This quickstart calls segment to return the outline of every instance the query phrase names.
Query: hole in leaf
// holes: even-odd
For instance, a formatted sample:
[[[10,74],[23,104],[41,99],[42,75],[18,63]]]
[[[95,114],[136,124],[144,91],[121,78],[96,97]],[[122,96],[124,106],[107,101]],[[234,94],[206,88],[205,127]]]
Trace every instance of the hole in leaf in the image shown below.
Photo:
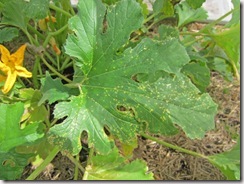
[[[109,127],[108,126],[104,126],[104,128],[103,128],[106,135],[108,136],[112,135],[111,134],[109,130]]]
[[[13,160],[9,159],[8,160],[4,160],[2,163],[3,166],[8,166],[9,165],[11,167],[15,167],[15,162]]]
[[[132,108],[128,108],[122,105],[117,105],[117,110],[123,113],[129,114],[134,117],[135,115],[134,109]]]
[[[148,81],[149,77],[149,75],[145,73],[138,73],[131,76],[131,78],[132,80],[138,83],[142,83],[146,81]]]
[[[65,116],[65,117],[58,119],[56,123],[54,124],[56,125],[61,123],[69,116]]]
[[[107,11],[106,11],[103,22],[103,33],[105,33],[107,31],[108,27],[108,22],[106,18],[107,14]]]
[[[139,83],[139,80],[137,78],[137,74],[136,74],[132,76],[131,79],[136,82]]]

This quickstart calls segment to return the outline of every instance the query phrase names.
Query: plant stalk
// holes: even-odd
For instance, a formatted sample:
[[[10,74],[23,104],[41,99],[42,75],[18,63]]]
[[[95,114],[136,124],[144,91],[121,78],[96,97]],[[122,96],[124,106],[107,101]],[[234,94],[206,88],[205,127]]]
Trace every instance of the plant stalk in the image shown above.
[[[60,151],[58,147],[54,147],[54,148],[47,157],[42,163],[41,165],[37,167],[37,168],[30,176],[25,179],[27,180],[34,180],[46,167],[55,157],[58,153]]]
[[[74,165],[75,163],[75,167],[76,165],[84,174],[85,172],[85,170],[82,166],[77,160],[78,159],[75,159],[72,155],[68,154],[65,155],[71,160]]]
[[[56,69],[51,66],[42,55],[41,58],[45,65],[54,73],[59,77],[69,83],[72,83],[72,81],[63,75],[56,71]]]
[[[157,142],[157,143],[162,145],[173,149],[183,153],[190,154],[190,155],[206,159],[208,159],[208,157],[204,155],[190,150],[180,147],[176,145],[171,144],[164,141],[158,139],[154,137],[148,135],[144,133],[141,133],[140,135],[146,138],[154,141]]]
[[[71,16],[72,18],[72,15],[66,11],[58,7],[53,4],[49,4],[49,8],[61,13],[66,16],[70,18]]]

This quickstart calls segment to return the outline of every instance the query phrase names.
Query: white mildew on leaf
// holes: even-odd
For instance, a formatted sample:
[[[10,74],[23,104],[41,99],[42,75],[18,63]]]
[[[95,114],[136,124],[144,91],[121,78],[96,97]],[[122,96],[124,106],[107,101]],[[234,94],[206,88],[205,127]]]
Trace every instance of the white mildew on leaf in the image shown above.
[[[104,126],[114,136],[118,138],[123,142],[127,142],[134,138],[144,126],[148,132],[169,135],[177,133],[177,130],[174,124],[181,126],[188,136],[192,138],[198,138],[203,137],[205,131],[210,129],[214,126],[213,119],[216,110],[216,106],[208,95],[205,94],[201,95],[196,87],[191,84],[190,80],[179,73],[182,67],[190,61],[184,47],[177,40],[173,38],[163,42],[146,39],[142,40],[135,48],[128,48],[122,53],[118,55],[117,51],[128,41],[130,34],[141,26],[143,20],[140,5],[133,0],[122,0],[115,5],[109,7],[105,18],[107,27],[104,31],[102,25],[105,8],[99,1],[93,0],[88,1],[80,1],[78,6],[79,14],[70,20],[70,28],[75,32],[68,37],[66,48],[66,53],[76,58],[77,63],[80,67],[81,71],[77,71],[76,76],[83,72],[83,81],[81,85],[82,95],[75,97],[71,97],[70,101],[56,104],[54,113],[56,118],[66,118],[63,122],[51,128],[49,135],[51,141],[60,141],[60,147],[70,151],[74,154],[78,153],[81,147],[80,142],[80,134],[85,130],[88,134],[88,141],[90,146],[94,146],[97,152],[104,154],[108,153],[112,149],[113,145],[104,131]],[[140,82],[136,81],[137,74],[144,74],[148,77],[148,81]],[[142,77],[138,77],[139,81]]]

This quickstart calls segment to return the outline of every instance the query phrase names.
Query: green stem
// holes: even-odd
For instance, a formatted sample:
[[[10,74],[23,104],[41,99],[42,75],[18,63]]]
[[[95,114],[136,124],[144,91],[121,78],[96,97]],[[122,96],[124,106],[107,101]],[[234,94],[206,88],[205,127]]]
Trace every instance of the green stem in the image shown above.
[[[63,70],[66,68],[67,68],[67,66],[69,63],[71,58],[68,56],[67,56],[62,65],[60,70],[62,71]]]
[[[203,32],[209,29],[210,28],[211,28],[215,25],[217,24],[222,20],[231,14],[238,9],[232,9],[232,10],[228,12],[216,20],[212,22],[199,31],[199,32]]]
[[[57,68],[59,72],[60,70],[60,58],[57,54],[56,58],[57,62]]]
[[[148,22],[154,18],[154,17],[158,15],[158,13],[153,13],[153,14],[146,18],[143,22],[143,24],[144,24]]]
[[[44,40],[45,38],[45,36],[38,31],[30,25],[28,24],[27,23],[27,28],[35,34],[40,38]]]
[[[184,46],[187,47],[195,43],[196,42],[197,42],[203,39],[204,38],[197,38],[199,39],[195,39],[192,41],[184,43],[183,41]]]
[[[49,4],[49,8],[61,13],[65,15],[70,18],[71,16],[72,18],[72,15],[66,11],[58,7],[53,4]]]
[[[94,154],[94,149],[95,148],[91,147],[89,152],[88,161],[87,159],[87,164],[88,166],[91,162],[91,160]]]
[[[33,45],[34,41],[33,43],[34,38],[33,40],[32,38],[28,31],[27,30],[23,32],[26,34],[26,35],[31,44]]]
[[[78,165],[75,165],[74,179],[74,180],[78,180],[79,169]],[[79,155],[76,155],[76,161],[79,162]]]
[[[72,164],[73,162],[84,174],[85,172],[85,170],[81,165],[72,155],[68,154],[65,155],[71,160]]]
[[[232,66],[234,71],[234,75],[235,75],[238,81],[240,81],[240,75],[238,70],[234,62],[231,61]]]
[[[53,65],[57,66],[57,63],[56,62],[51,55],[47,52],[45,52],[44,55],[48,57],[47,58],[51,61]]]
[[[17,80],[20,84],[21,83],[22,86],[25,87],[26,87],[22,80],[20,79],[22,78],[17,78]]]
[[[207,34],[199,32],[180,32],[180,35],[185,35],[198,36],[212,36],[209,34]]]
[[[56,124],[56,122],[60,119],[55,119],[51,122],[50,127],[51,127]]]
[[[37,167],[37,168],[30,176],[25,179],[27,180],[34,180],[46,167],[55,157],[58,153],[60,151],[58,147],[54,147],[54,148],[47,157],[42,163],[41,165]]]
[[[46,46],[47,46],[50,39],[50,38],[59,34],[66,30],[68,27],[67,23],[66,25],[61,28],[58,30],[54,32],[50,32],[47,36],[47,37],[44,42],[43,45],[44,48],[46,48]]]
[[[162,145],[173,149],[184,153],[189,154],[193,156],[199,157],[201,158],[208,159],[208,157],[199,153],[183,148],[176,145],[171,144],[164,141],[160,140],[156,138],[143,133],[141,133],[141,137],[142,136],[146,138],[154,141]]]
[[[34,87],[36,89],[40,88],[39,87],[39,84],[37,78],[38,69],[40,64],[40,57],[37,57],[35,61],[34,66],[32,73],[33,78],[32,76]]]
[[[41,58],[45,65],[54,73],[59,77],[69,83],[72,83],[72,81],[63,75],[56,71],[56,69],[51,66],[42,55]]]

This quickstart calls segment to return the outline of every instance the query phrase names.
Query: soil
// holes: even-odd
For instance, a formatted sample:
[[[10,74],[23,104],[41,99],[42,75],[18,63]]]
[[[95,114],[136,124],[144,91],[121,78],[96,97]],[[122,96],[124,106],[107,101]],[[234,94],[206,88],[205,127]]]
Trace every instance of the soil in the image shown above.
[[[215,72],[212,72],[211,83],[208,88],[208,92],[216,103],[219,105],[218,109],[218,113],[215,118],[215,124],[216,128],[206,133],[205,137],[201,140],[192,140],[186,137],[183,131],[176,135],[171,137],[158,136],[158,138],[181,147],[207,155],[211,155],[229,150],[235,145],[236,139],[240,133],[240,83],[235,79],[231,82],[224,80],[222,76]],[[146,161],[149,171],[153,172],[154,176],[156,180],[225,180],[225,178],[220,171],[206,160],[199,158],[173,150],[158,144],[155,142],[138,137],[138,148],[135,149],[133,159],[140,158]],[[60,152],[54,159],[36,179],[37,180],[73,180],[75,165],[65,156],[64,157]],[[27,178],[35,169],[30,165],[28,165],[23,172],[21,179]],[[80,161],[84,166],[87,158],[87,152],[82,150],[80,156]],[[20,44],[15,44],[13,50],[16,50]],[[78,179],[82,179],[82,173],[81,172]],[[26,56],[30,59],[31,56]]]

